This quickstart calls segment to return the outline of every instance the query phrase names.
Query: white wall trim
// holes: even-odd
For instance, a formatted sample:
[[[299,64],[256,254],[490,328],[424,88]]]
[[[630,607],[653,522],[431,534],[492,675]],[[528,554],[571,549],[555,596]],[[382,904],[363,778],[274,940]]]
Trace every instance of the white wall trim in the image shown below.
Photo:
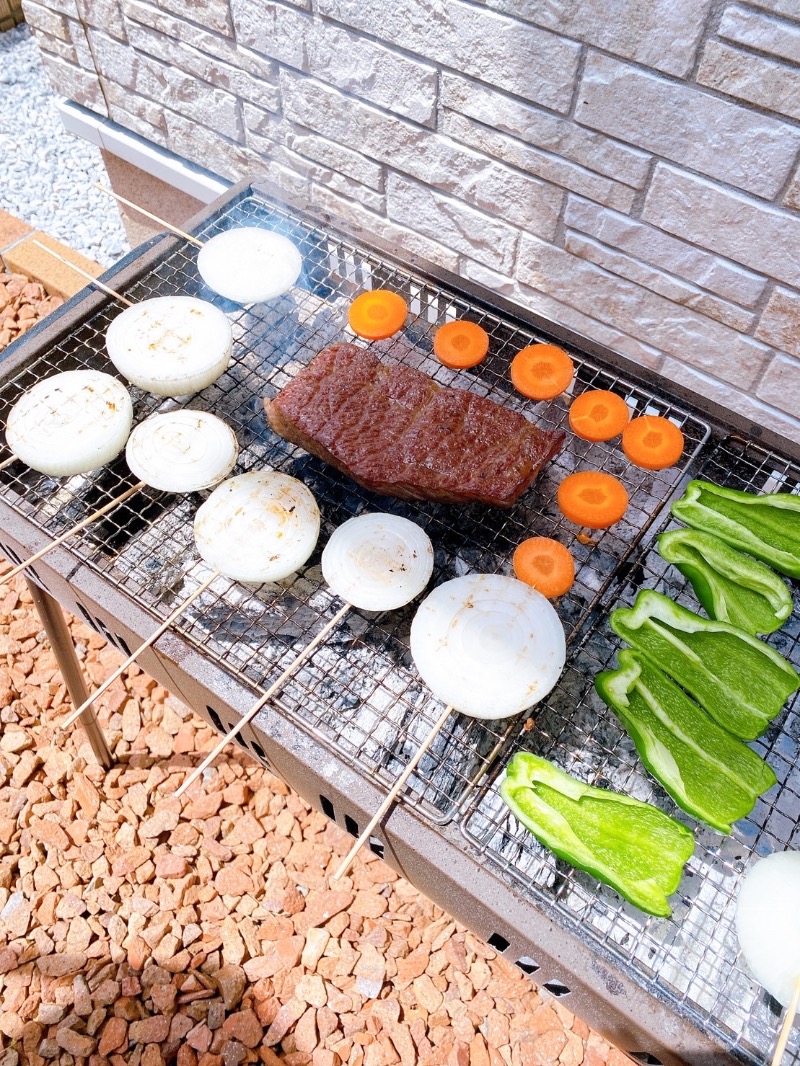
[[[107,119],[67,99],[59,99],[57,106],[63,124],[69,132],[92,143],[205,204],[209,203],[227,190],[232,183]]]

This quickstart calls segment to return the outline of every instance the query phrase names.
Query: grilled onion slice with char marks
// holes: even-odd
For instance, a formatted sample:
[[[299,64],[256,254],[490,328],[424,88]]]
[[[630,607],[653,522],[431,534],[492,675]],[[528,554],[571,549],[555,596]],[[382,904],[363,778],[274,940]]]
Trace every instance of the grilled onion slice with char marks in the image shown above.
[[[96,370],[73,370],[54,375],[35,384],[12,407],[6,423],[6,440],[11,451],[32,469],[54,477],[65,477],[92,471],[112,461],[124,448],[131,428],[133,413],[131,398],[125,386],[111,375]]]
[[[307,561],[317,543],[320,525],[319,510],[313,495],[299,480],[276,471],[251,471],[223,481],[197,511],[194,524],[195,541],[198,552],[207,563],[229,578],[247,583],[275,582],[289,577]]]
[[[165,296],[146,300],[128,307],[113,320],[106,334],[106,345],[111,361],[129,382],[157,396],[182,397],[200,391],[216,381],[229,365],[232,353],[232,334],[230,322],[222,311],[207,301],[187,296]]]

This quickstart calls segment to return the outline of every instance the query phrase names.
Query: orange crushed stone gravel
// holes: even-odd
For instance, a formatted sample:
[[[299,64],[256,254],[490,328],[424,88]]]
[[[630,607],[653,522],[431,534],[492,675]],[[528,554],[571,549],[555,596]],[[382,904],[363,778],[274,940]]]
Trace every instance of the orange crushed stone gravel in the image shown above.
[[[64,301],[60,296],[48,296],[41,284],[32,281],[24,275],[0,272],[0,351],[24,333],[51,311],[60,306]]]
[[[527,978],[368,852],[360,855],[340,888],[329,890],[327,880],[350,845],[350,838],[276,779],[232,748],[204,787],[176,800],[171,795],[185,772],[218,739],[209,727],[136,668],[99,701],[98,716],[120,763],[106,774],[96,765],[81,729],[62,736],[52,725],[70,709],[59,672],[22,583],[0,593],[0,1042],[1,1062],[31,1064],[87,1062],[92,1066],[231,1066],[259,1062],[271,1066],[556,1066],[622,1066],[630,1061],[549,995],[540,995]],[[98,635],[73,618],[69,623],[88,677],[98,684],[120,657]]]

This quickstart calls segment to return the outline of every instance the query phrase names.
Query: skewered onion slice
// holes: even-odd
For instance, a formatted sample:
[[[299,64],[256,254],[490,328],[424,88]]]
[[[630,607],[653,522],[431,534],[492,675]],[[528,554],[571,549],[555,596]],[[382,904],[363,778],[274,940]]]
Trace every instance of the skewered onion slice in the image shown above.
[[[56,374],[37,383],[20,398],[10,411],[6,427],[7,444],[13,453],[34,470],[56,477],[70,476],[94,470],[113,460],[123,450],[131,428],[133,413],[131,399],[125,386],[109,374],[91,370],[75,370]]]
[[[135,385],[158,396],[180,397],[202,390],[215,381],[229,365],[232,351],[232,335],[230,323],[223,312],[207,301],[187,296],[165,296],[146,300],[127,308],[114,319],[106,334],[106,344],[110,359],[121,373]]]
[[[515,579],[498,575],[468,575],[441,584],[422,602],[411,625],[410,644],[412,655],[422,679],[440,700],[471,717],[497,720],[520,712],[537,703],[555,686],[565,663],[565,640],[562,624],[550,603],[539,592]]]
[[[319,536],[320,516],[314,496],[299,480],[275,471],[252,471],[229,479],[218,486],[197,512],[194,525],[195,542],[199,553],[207,563],[230,578],[249,583],[259,583],[280,580],[295,572],[311,555]]]
[[[130,435],[126,449],[126,459],[133,474],[151,487],[167,492],[188,493],[216,485],[228,475],[236,464],[239,449],[235,433],[223,420],[205,411],[182,410],[152,416],[138,425]]]
[[[289,239],[276,232],[256,227],[237,227],[217,235],[209,240],[198,253],[198,271],[207,285],[222,296],[243,304],[263,302],[274,298],[289,290],[296,281],[302,271],[302,258],[298,249]]]
[[[737,902],[736,925],[740,945],[751,972],[771,995],[785,1006],[790,1004],[800,974],[800,851],[776,852],[759,861],[748,873],[741,886]]]
[[[407,604],[425,588],[431,576],[433,563],[433,549],[427,534],[416,524],[404,518],[390,514],[374,513],[349,519],[334,531],[323,552],[321,563],[325,580],[336,595],[358,608],[373,611],[393,610]]]

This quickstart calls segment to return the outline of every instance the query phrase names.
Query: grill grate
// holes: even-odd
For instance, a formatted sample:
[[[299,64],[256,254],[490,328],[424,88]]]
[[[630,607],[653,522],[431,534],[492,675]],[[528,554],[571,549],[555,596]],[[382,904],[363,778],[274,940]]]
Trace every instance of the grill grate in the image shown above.
[[[693,828],[699,824],[683,813],[645,771],[630,740],[591,687],[596,674],[612,665],[620,642],[609,628],[606,611],[582,633],[561,683],[536,716],[536,731],[510,737],[489,781],[473,797],[460,826],[468,840],[561,923],[576,930],[648,988],[748,1062],[763,1062],[774,1044],[779,1008],[748,975],[739,956],[734,924],[736,898],[741,879],[758,856],[800,846],[800,704],[798,694],[754,746],[775,771],[779,783],[758,801],[750,817],[737,823],[730,838],[698,825],[697,844],[669,921],[649,919],[611,891],[547,853],[512,817],[499,798],[501,770],[517,745],[550,759],[582,780],[651,802]],[[800,467],[733,437],[714,446],[699,476],[724,486],[760,493],[781,491],[800,494]],[[640,588],[655,588],[696,612],[700,609],[689,584],[676,568],[663,561],[650,540],[625,575],[617,580],[604,599],[606,607],[631,606]],[[796,597],[794,616],[768,641],[800,668],[800,605]],[[800,1038],[795,1028],[785,1062],[800,1062]],[[680,526],[667,513],[659,531]]]
[[[409,324],[400,336],[372,345],[385,361],[418,366],[441,383],[470,388],[515,409],[534,414],[544,429],[566,425],[567,400],[535,405],[516,395],[508,379],[509,360],[519,349],[545,337],[313,225],[251,193],[216,213],[199,232],[203,238],[238,224],[260,225],[283,232],[301,248],[306,271],[291,292],[268,304],[242,308],[210,293],[197,274],[194,248],[179,242],[125,293],[132,300],[182,292],[210,299],[228,314],[234,333],[234,363],[218,382],[185,404],[215,412],[236,428],[242,450],[237,471],[272,466],[300,478],[317,495],[323,519],[320,547],[300,574],[277,587],[246,588],[219,577],[176,625],[205,655],[257,688],[276,676],[339,606],[323,585],[318,556],[330,533],[344,520],[365,510],[388,510],[420,522],[435,544],[434,583],[468,572],[508,572],[515,545],[534,532],[567,541],[576,555],[577,581],[558,607],[569,636],[575,634],[645,532],[710,433],[706,423],[574,351],[577,372],[572,391],[610,387],[623,394],[635,412],[664,414],[682,427],[688,443],[680,468],[654,474],[630,467],[619,448],[574,441],[512,510],[415,504],[376,496],[271,433],[262,412],[261,397],[274,394],[327,343],[347,337],[347,307],[359,290],[383,286],[403,293],[410,305]],[[317,740],[383,788],[393,780],[439,716],[439,706],[420,684],[407,649],[413,606],[380,616],[354,611],[287,686],[276,705]],[[192,549],[192,517],[202,496],[180,497],[144,490],[73,540],[70,551],[161,620],[209,574]],[[439,825],[451,819],[514,728],[515,722],[486,723],[453,716],[411,781],[409,791],[426,818]],[[123,459],[98,473],[59,482],[14,465],[0,474],[0,491],[5,501],[36,525],[54,536],[133,483]],[[623,478],[632,501],[625,519],[582,545],[555,506],[556,487],[566,474],[583,467],[606,470]],[[25,388],[55,371],[83,367],[109,369],[103,335],[119,308],[111,301],[0,386],[0,419]],[[432,335],[439,324],[467,315],[491,334],[490,356],[472,372],[451,372],[432,357]],[[135,421],[180,404],[159,400],[133,388]]]

